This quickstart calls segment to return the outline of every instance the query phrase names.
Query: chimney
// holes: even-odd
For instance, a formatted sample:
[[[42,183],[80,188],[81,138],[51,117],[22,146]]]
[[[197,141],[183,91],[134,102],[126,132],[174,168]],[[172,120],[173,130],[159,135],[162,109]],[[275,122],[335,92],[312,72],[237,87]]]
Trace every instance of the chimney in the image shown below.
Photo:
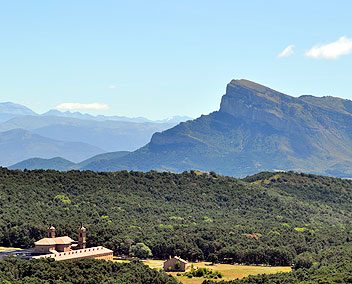
[[[55,232],[56,230],[54,226],[52,224],[47,230],[47,237],[50,238],[55,238]]]

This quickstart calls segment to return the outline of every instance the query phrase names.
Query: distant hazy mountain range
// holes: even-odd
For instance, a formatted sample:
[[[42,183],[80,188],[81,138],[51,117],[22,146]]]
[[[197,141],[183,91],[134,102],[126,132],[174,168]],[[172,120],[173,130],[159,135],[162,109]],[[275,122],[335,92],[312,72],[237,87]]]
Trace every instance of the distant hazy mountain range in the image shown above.
[[[137,118],[131,118],[115,116],[94,116],[77,112],[61,112],[56,110],[52,110],[46,113],[40,115],[24,106],[8,102],[0,104],[0,166],[8,166],[27,159],[36,158],[51,159],[57,157],[75,162],[79,162],[101,153],[116,151],[132,151],[137,149],[148,143],[153,133],[165,130],[174,126],[180,122],[191,118],[178,116],[163,120],[153,121],[141,117]]]
[[[154,169],[178,172],[193,169],[205,171],[215,171],[222,174],[237,176],[249,175],[260,171],[291,170],[345,177],[352,177],[352,101],[331,97],[324,97],[302,96],[298,98],[292,97],[247,80],[233,80],[228,84],[226,92],[221,101],[220,109],[208,115],[204,115],[194,120],[183,122],[170,129],[154,134],[149,143],[137,150],[129,153],[110,153],[102,159],[91,159],[89,163],[69,165],[71,167],[101,171],[112,171],[125,169],[146,171]],[[32,161],[26,161],[13,167],[16,168],[40,168],[40,166]],[[53,165],[46,168],[58,168]]]
[[[105,153],[97,155],[78,163],[75,163],[69,160],[58,157],[51,158],[47,159],[41,158],[31,158],[18,163],[14,165],[8,168],[15,169],[53,169],[61,171],[74,170],[80,170],[89,169],[107,161],[114,159],[120,158],[130,153],[131,152],[125,151],[120,151],[118,152]]]
[[[0,103],[0,123],[8,120],[17,116],[33,115],[37,115],[37,114],[28,108],[24,106],[17,104],[15,104],[10,102],[6,102],[4,103]]]
[[[171,123],[175,124],[192,119],[191,117],[185,116],[175,116],[168,118],[160,120],[152,120],[142,117],[137,117],[131,118],[123,116],[109,116],[99,115],[95,116],[88,114],[83,114],[79,112],[71,112],[69,111],[63,112],[56,110],[51,110],[41,115],[44,116],[51,116],[64,117],[81,119],[85,120],[104,121],[121,121],[125,122],[144,123]]]
[[[0,133],[0,161],[1,165],[11,165],[24,159],[28,159],[34,157],[50,158],[58,156],[64,156],[73,161],[78,162],[92,156],[105,152],[101,149],[85,143],[79,142],[70,142],[60,141],[41,136],[22,129],[14,129]]]

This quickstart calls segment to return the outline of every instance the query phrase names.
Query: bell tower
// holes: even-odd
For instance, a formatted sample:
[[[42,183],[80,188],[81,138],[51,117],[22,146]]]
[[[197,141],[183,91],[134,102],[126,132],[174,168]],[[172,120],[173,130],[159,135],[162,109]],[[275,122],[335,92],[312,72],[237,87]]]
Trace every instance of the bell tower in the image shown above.
[[[55,232],[56,230],[54,226],[52,224],[47,230],[47,237],[50,238],[55,238]]]
[[[78,248],[81,249],[85,249],[86,247],[86,229],[83,225],[82,223],[78,231]]]

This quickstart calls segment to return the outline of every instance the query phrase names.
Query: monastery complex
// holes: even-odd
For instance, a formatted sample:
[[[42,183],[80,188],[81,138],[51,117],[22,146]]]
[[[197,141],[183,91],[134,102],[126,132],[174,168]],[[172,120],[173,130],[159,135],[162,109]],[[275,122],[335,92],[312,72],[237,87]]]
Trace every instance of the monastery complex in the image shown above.
[[[113,251],[101,246],[86,248],[86,228],[81,225],[78,231],[78,241],[76,241],[67,236],[56,237],[56,228],[52,226],[48,228],[47,237],[39,240],[35,242],[35,246],[32,258],[52,258],[57,261],[66,260],[73,260],[78,259],[89,258],[109,260],[113,260]]]

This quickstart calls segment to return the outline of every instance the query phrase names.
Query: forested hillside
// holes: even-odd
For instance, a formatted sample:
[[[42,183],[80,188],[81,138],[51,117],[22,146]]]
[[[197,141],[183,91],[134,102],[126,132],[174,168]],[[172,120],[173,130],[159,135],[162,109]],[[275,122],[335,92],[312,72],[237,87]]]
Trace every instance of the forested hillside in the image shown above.
[[[104,245],[114,250],[116,254],[128,254],[131,245],[141,242],[150,247],[155,258],[166,258],[170,255],[179,255],[189,260],[206,259],[218,259],[222,261],[248,263],[260,263],[276,265],[291,265],[296,256],[304,252],[316,253],[322,249],[336,245],[348,243],[352,240],[352,209],[350,205],[352,200],[352,181],[333,178],[291,173],[264,173],[241,180],[220,176],[214,173],[206,174],[191,172],[180,174],[151,172],[147,173],[121,171],[123,172],[105,173],[71,171],[66,173],[51,171],[14,171],[0,169],[0,246],[31,247],[36,239],[43,237],[49,224],[54,224],[58,231],[58,235],[67,234],[75,239],[77,228],[82,221],[87,228],[89,245]]]

